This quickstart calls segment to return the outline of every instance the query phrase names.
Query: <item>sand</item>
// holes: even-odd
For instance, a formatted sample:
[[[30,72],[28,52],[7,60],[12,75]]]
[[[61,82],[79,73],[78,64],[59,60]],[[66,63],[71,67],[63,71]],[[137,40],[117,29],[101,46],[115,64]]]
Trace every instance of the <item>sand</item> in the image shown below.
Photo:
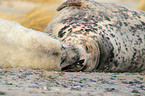
[[[145,73],[112,73],[84,72],[62,72],[54,71],[38,70],[19,68],[13,68],[9,69],[0,69],[0,95],[7,96],[145,96]]]

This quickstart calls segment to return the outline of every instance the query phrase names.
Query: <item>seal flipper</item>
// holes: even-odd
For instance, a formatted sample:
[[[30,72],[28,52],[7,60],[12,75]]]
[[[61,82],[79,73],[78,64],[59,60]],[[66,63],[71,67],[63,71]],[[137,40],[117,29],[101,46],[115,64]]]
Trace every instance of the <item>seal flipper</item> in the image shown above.
[[[79,7],[85,7],[86,4],[84,3],[87,1],[83,0],[68,0],[66,1],[57,8],[57,11],[59,11],[66,7],[72,6]]]

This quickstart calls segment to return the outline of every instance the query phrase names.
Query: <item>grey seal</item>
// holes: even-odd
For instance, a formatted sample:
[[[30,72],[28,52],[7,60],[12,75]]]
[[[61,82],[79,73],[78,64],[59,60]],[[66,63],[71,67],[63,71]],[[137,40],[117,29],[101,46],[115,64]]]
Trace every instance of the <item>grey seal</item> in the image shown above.
[[[50,34],[53,37],[59,40],[65,44],[72,47],[76,48],[77,52],[78,52],[76,56],[78,60],[76,60],[73,55],[71,59],[71,57],[74,53],[70,53],[65,56],[63,56],[62,61],[60,65],[62,71],[89,71],[96,70],[94,71],[117,72],[141,72],[145,70],[145,12],[136,9],[132,9],[122,6],[117,5],[112,3],[100,3],[95,0],[68,0],[58,7],[59,13],[52,19],[45,30],[45,32]],[[65,51],[69,53],[69,50]]]

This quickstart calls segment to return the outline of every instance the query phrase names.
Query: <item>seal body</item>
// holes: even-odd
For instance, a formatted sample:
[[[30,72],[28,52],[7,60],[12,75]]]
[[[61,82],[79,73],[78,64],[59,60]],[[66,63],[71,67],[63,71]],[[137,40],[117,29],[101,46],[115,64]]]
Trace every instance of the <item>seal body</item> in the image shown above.
[[[48,34],[37,31],[30,29],[26,28],[15,22],[6,20],[0,19],[0,67],[4,68],[17,67],[24,67],[36,69],[58,70],[60,70],[60,68],[58,65],[61,61],[60,56],[61,58],[62,50],[60,41],[54,39],[49,36],[48,35]]]
[[[63,63],[62,67],[68,66],[67,64],[71,65],[76,66],[80,69],[85,65],[80,65],[85,63],[83,59],[80,59],[84,57],[84,54],[79,53],[78,50],[80,50],[69,46],[63,45],[60,41],[53,38],[49,36],[49,34],[42,32],[41,32],[26,28],[19,24],[15,22],[6,20],[0,19],[0,67],[2,68],[19,67],[23,67],[37,69],[56,70],[61,70],[60,65],[63,60],[65,60],[65,63]]]
[[[129,8],[113,4],[114,3],[99,3],[95,1],[97,0],[69,0],[65,2],[56,10],[60,11],[52,20],[48,25],[45,31],[47,33],[61,41],[65,44],[80,49],[79,52],[86,54],[84,58],[87,64],[85,66],[82,70],[85,71],[90,71],[95,70],[99,71],[120,72],[126,72],[124,71],[133,72],[140,72],[145,70],[145,12],[135,9],[129,9]],[[68,66],[70,67],[65,66],[64,70],[69,70],[69,69],[73,70],[73,67]],[[80,50],[84,50],[85,51],[80,51]]]

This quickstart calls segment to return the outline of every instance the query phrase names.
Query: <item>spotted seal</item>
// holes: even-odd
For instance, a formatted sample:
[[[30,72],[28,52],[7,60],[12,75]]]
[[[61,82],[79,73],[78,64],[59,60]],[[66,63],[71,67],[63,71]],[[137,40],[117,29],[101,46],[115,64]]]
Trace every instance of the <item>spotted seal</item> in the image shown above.
[[[66,45],[74,47],[79,53],[75,56],[80,58],[71,58],[71,54],[67,54],[67,56],[63,56],[61,64],[60,64],[62,71],[90,71],[94,70],[98,71],[115,72],[140,72],[145,70],[145,12],[136,9],[132,9],[122,6],[117,5],[112,3],[100,3],[95,0],[68,0],[58,7],[59,13],[54,17],[48,25],[45,31],[55,38],[61,41]],[[69,63],[76,61],[78,63]],[[70,57],[72,61],[70,61]]]

